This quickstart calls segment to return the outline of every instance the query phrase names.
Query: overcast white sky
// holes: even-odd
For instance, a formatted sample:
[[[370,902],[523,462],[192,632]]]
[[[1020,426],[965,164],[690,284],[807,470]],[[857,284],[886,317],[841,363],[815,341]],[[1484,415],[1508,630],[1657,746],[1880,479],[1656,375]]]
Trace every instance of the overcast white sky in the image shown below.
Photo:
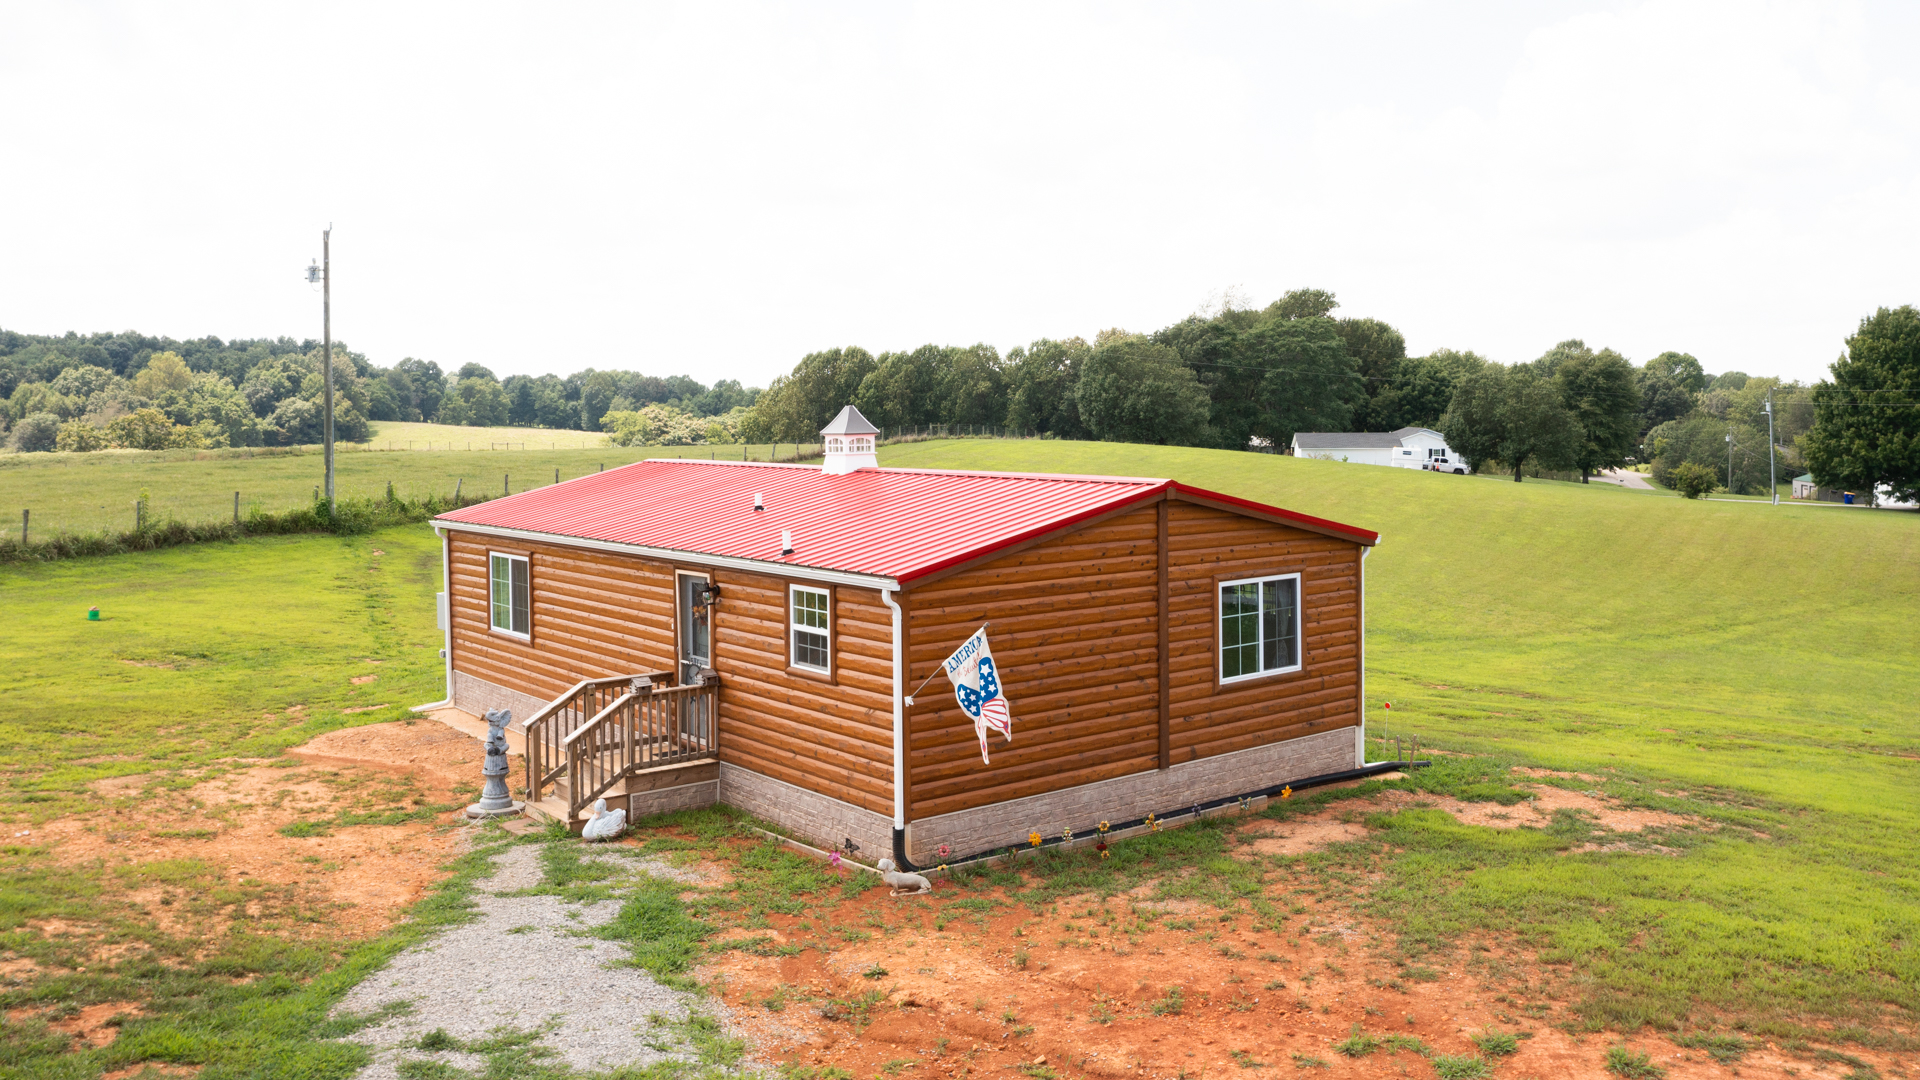
[[[1669,347],[1695,353],[1708,369],[1819,378],[1859,319],[1877,306],[1920,302],[1920,5],[1822,2],[1085,4],[724,4],[0,4],[0,327],[33,333],[132,329],[181,337],[319,336],[319,298],[300,276],[329,220],[335,225],[335,334],[382,365],[410,356],[513,373],[616,367],[763,384],[815,348],[1020,342],[1171,323],[1230,286],[1260,304],[1301,285],[1335,290],[1345,313],[1389,320],[1419,353],[1444,345],[1522,361],[1571,336],[1642,360]]]

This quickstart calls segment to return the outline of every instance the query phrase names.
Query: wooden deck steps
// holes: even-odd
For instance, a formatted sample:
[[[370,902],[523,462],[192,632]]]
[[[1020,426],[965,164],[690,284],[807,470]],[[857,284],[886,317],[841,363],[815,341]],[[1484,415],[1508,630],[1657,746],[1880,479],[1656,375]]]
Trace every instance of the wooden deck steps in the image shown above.
[[[550,795],[540,800],[526,802],[523,811],[526,817],[543,824],[554,823],[566,823],[572,833],[579,833],[584,825],[584,820],[576,819],[569,822],[568,804],[565,798],[555,795]]]

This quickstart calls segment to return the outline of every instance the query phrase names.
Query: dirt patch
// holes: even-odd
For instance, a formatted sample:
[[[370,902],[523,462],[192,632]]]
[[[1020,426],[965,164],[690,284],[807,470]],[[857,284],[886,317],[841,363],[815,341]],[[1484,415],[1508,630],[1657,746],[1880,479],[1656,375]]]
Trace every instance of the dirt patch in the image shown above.
[[[207,941],[237,927],[306,939],[353,940],[379,933],[439,880],[459,841],[458,809],[478,788],[483,747],[474,738],[438,723],[421,719],[330,732],[288,753],[294,762],[249,761],[180,790],[177,778],[151,774],[110,778],[93,784],[109,805],[48,823],[35,836],[60,864],[103,875],[107,886],[122,897],[129,913],[181,941]],[[50,924],[35,928],[51,939],[68,939],[94,964],[113,962],[127,947],[86,946],[96,928]]]
[[[1344,800],[1333,808],[1281,822],[1258,820],[1242,828],[1239,833],[1252,851],[1264,854],[1301,854],[1321,849],[1329,844],[1363,839],[1368,832],[1356,817],[1364,813],[1391,812],[1418,807],[1442,810],[1463,823],[1498,828],[1545,827],[1559,810],[1578,812],[1606,830],[1617,833],[1638,833],[1650,828],[1704,827],[1706,823],[1690,816],[1630,807],[1598,793],[1573,791],[1548,785],[1516,785],[1530,796],[1512,807],[1493,802],[1464,801],[1447,796],[1392,789],[1365,798]],[[1585,845],[1573,851],[1606,850],[1655,850],[1659,853],[1677,853],[1677,849],[1610,843]]]
[[[1604,778],[1591,774],[1575,772],[1567,772],[1525,767],[1516,767],[1511,770],[1516,774],[1536,778],[1578,779],[1590,783],[1602,783]]]
[[[102,1073],[101,1080],[133,1080],[144,1077],[191,1077],[197,1075],[203,1066],[195,1065],[181,1065],[159,1062],[145,1062]]]
[[[378,675],[367,675],[350,678],[350,682],[354,685],[363,685],[377,680]]]
[[[108,1046],[118,1037],[119,1031],[118,1019],[138,1016],[143,1011],[136,1002],[109,1002],[85,1006],[70,1014],[45,1018],[49,1027],[93,1047]],[[15,1023],[42,1016],[45,1010],[27,1009],[14,1009],[7,1014],[8,1020]]]
[[[1114,897],[1072,896],[1033,909],[1000,898],[992,909],[943,882],[932,898],[889,898],[878,890],[805,916],[773,916],[768,927],[725,937],[764,938],[768,947],[724,952],[705,969],[770,1060],[848,1070],[858,1077],[917,1068],[932,1076],[1224,1077],[1262,1066],[1332,1076],[1426,1075],[1433,1068],[1408,1050],[1349,1060],[1332,1049],[1357,1025],[1374,1035],[1414,1035],[1439,1054],[1476,1054],[1470,1037],[1490,1029],[1527,1034],[1503,1075],[1607,1078],[1605,1055],[1619,1035],[1568,1035],[1566,1005],[1584,992],[1577,973],[1500,942],[1476,945],[1453,963],[1424,966],[1396,954],[1391,937],[1357,918],[1345,903],[1277,878],[1265,890],[1285,922],[1277,927],[1191,899],[1158,899],[1154,884]],[[1547,826],[1559,811],[1577,812],[1613,834],[1588,848],[1674,854],[1641,838],[1648,829],[1705,824],[1683,815],[1632,808],[1598,793],[1522,784],[1530,798],[1510,807],[1393,789],[1287,821],[1253,820],[1240,830],[1237,853],[1301,854],[1368,836],[1362,815],[1418,807],[1441,809],[1466,823],[1502,828]],[[1681,1080],[1727,1075],[1707,1055],[1637,1034],[1623,1040]],[[943,906],[964,896],[967,908]]]
[[[1247,849],[1260,854],[1302,854],[1320,849],[1330,844],[1355,841],[1366,838],[1368,831],[1362,824],[1339,821],[1321,815],[1308,819],[1302,819],[1272,830],[1248,831],[1242,835],[1254,837],[1247,845]]]
[[[1499,1075],[1606,1079],[1605,1054],[1618,1035],[1571,1036],[1555,1026],[1578,987],[1577,975],[1501,946],[1475,948],[1463,968],[1407,966],[1386,941],[1338,906],[1294,893],[1304,909],[1284,931],[1252,927],[1246,916],[1221,921],[1219,910],[1188,902],[1183,918],[1167,913],[1141,919],[1148,906],[1131,897],[1062,899],[1041,913],[1008,902],[979,915],[941,908],[955,894],[938,888],[933,898],[892,898],[877,890],[802,917],[774,916],[770,928],[743,936],[770,938],[777,948],[723,953],[699,973],[725,998],[766,1059],[869,1076],[1189,1078],[1311,1074],[1342,1078],[1432,1074],[1432,1068],[1408,1050],[1349,1060],[1332,1049],[1357,1026],[1376,1035],[1413,1035],[1440,1054],[1475,1054],[1470,1037],[1490,1029],[1529,1033]],[[1638,1034],[1623,1040],[1668,1069],[1669,1080],[1704,1080],[1728,1075],[1706,1055]],[[1757,1050],[1744,1065],[1780,1060],[1804,1071],[1808,1062]]]

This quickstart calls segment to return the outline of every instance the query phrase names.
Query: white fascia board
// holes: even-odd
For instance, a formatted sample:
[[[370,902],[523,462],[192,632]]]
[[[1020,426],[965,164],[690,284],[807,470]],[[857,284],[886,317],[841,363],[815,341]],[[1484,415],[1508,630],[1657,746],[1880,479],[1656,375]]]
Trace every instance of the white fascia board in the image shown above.
[[[481,535],[623,554],[703,566],[766,574],[802,580],[874,589],[899,589],[898,580],[888,577],[816,568],[792,564],[628,544],[555,534],[454,522],[436,522],[432,523],[436,531],[468,532]]]

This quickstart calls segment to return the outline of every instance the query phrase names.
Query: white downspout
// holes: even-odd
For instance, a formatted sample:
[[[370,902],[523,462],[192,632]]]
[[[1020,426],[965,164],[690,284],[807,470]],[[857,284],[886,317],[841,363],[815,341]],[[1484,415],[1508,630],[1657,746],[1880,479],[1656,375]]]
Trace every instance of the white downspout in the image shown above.
[[[906,673],[903,614],[894,599],[894,589],[881,589],[881,599],[892,612],[893,679],[892,692],[893,794],[893,825],[896,830],[903,830],[906,824],[905,785],[906,756],[904,741],[904,688]]]
[[[453,702],[452,613],[450,566],[450,533],[435,525],[443,545],[443,591],[436,599],[437,616],[444,619],[442,652],[445,687],[445,696],[442,701],[413,706],[410,711],[425,712],[451,706]]]
[[[1366,594],[1364,564],[1373,547],[1362,547],[1362,557],[1358,566],[1359,584],[1359,661],[1360,723],[1357,729],[1355,767],[1363,768],[1367,765],[1365,744],[1366,740],[1367,707],[1365,659],[1366,609],[1365,598]]]

